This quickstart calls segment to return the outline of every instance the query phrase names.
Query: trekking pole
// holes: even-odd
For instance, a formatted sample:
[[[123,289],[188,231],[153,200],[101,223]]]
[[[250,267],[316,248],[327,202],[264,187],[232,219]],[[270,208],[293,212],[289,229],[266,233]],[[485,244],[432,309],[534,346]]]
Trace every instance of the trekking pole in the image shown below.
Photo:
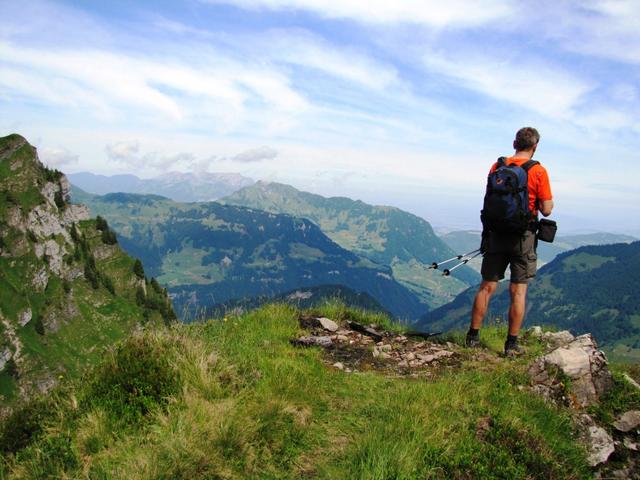
[[[471,257],[466,258],[459,263],[449,269],[444,270],[442,275],[445,276],[449,276],[452,271],[464,265],[470,261],[471,260],[483,254],[482,253],[482,252],[478,250],[477,252],[470,256]]]
[[[427,269],[438,269],[439,266],[450,262],[456,260],[460,260],[468,256],[473,255],[480,252],[480,249],[477,249],[470,252],[461,255],[457,255],[449,259],[441,261],[442,262],[433,262],[429,268]]]

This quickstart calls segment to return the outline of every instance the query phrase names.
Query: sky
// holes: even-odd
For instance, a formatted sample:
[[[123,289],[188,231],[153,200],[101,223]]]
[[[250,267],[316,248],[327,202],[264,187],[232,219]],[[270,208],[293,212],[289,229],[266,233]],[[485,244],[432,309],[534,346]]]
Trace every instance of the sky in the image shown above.
[[[514,131],[523,126],[535,126],[542,136],[536,157],[549,171],[556,208],[552,217],[558,221],[559,234],[603,230],[640,236],[639,140],[640,127],[640,0],[521,1],[503,0],[393,1],[247,0],[121,1],[0,1],[0,135],[19,132],[37,147],[41,160],[68,173],[86,171],[103,174],[130,173],[147,178],[171,172],[237,172],[257,180],[276,181],[327,196],[345,196],[375,204],[394,205],[423,217],[440,229],[480,229],[479,216],[488,168],[497,157],[511,154]]]

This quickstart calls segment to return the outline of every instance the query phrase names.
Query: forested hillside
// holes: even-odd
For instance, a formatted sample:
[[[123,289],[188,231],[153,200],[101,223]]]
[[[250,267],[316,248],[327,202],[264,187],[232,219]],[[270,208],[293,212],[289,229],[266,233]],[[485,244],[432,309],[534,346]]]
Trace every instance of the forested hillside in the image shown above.
[[[461,268],[455,278],[443,279],[439,273],[428,269],[432,262],[451,257],[454,253],[434,232],[431,226],[426,220],[394,207],[371,205],[344,197],[325,197],[298,190],[290,186],[273,182],[258,182],[219,200],[223,203],[244,206],[276,213],[284,213],[308,219],[317,224],[324,233],[344,248],[391,268],[395,277],[432,308],[447,302],[469,285],[477,283],[480,276],[468,267]]]
[[[366,292],[396,317],[402,319],[416,319],[429,308],[410,289],[396,281],[391,268],[344,249],[330,239],[311,221],[283,214],[276,214],[254,209],[210,202],[184,204],[154,195],[110,194],[101,197],[84,194],[76,196],[90,207],[93,214],[104,216],[116,231],[124,248],[131,254],[141,259],[147,271],[170,290],[177,313],[185,320],[200,316],[209,307],[232,300],[241,300],[261,296],[274,296],[294,289],[324,285],[344,285],[358,292]]]

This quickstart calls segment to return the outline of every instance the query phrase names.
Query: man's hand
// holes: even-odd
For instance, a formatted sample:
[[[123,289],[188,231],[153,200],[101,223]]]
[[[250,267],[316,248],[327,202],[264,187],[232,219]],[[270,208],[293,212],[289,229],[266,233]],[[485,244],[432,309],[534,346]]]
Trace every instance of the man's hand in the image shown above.
[[[553,209],[554,205],[554,204],[553,200],[546,200],[542,201],[543,200],[539,201],[539,208],[540,212],[544,217],[548,217],[551,213]]]

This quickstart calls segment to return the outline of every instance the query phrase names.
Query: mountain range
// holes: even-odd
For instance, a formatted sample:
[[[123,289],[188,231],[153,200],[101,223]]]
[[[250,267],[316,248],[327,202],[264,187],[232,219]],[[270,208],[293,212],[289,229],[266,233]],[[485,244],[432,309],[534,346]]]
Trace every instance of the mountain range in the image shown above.
[[[210,307],[233,300],[242,300],[260,296],[270,297],[295,289],[339,284],[359,292],[366,292],[397,318],[408,320],[417,318],[428,309],[413,292],[394,279],[392,269],[341,247],[324,234],[318,226],[307,219],[214,202],[180,203],[160,196],[119,193],[96,196],[74,190],[74,200],[88,205],[92,213],[104,217],[118,234],[120,242],[129,253],[142,260],[146,270],[169,289],[177,312],[186,320],[200,315]]]
[[[577,334],[589,332],[616,358],[636,362],[640,359],[640,299],[637,289],[640,284],[640,240],[632,243],[580,247],[560,254],[553,260],[539,269],[537,276],[528,289],[527,306],[525,326],[546,325],[569,329]],[[442,330],[463,329],[468,326],[471,308],[476,289],[472,287],[461,294],[452,302],[425,314],[419,322],[420,327],[429,330]],[[500,282],[499,289],[491,300],[487,322],[504,321],[507,317],[509,302],[508,282]]]
[[[87,192],[100,195],[117,192],[161,195],[179,202],[188,202],[211,201],[230,194],[239,189],[254,184],[253,180],[236,173],[213,173],[203,172],[197,173],[169,172],[153,178],[143,179],[130,174],[108,176],[95,174],[87,172],[81,172],[68,175],[72,184]]]
[[[454,256],[452,249],[435,234],[430,224],[424,219],[395,207],[370,205],[363,202],[344,197],[326,197],[298,190],[286,184],[259,181],[252,185],[241,189],[218,201],[223,204],[244,206],[276,213],[283,213],[311,220],[328,236],[339,245],[348,250],[391,268],[394,277],[418,296],[422,302],[432,307],[445,304],[466,287],[479,282],[479,275],[468,267],[458,268],[456,276],[443,279],[440,272],[428,269],[432,262]]]

